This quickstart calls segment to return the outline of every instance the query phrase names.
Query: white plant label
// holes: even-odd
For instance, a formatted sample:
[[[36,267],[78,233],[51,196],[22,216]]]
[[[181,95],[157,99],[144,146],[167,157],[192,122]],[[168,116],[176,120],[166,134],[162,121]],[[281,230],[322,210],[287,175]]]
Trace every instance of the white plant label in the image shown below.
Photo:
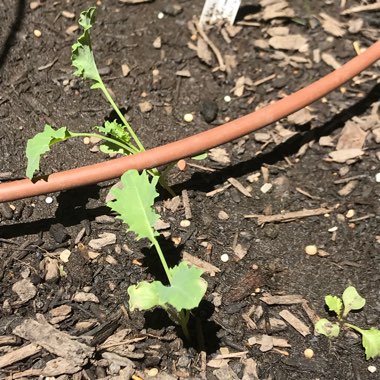
[[[231,25],[234,23],[241,1],[239,0],[206,0],[203,9],[200,19],[200,23],[203,24],[208,23],[212,24],[220,20],[227,20]]]

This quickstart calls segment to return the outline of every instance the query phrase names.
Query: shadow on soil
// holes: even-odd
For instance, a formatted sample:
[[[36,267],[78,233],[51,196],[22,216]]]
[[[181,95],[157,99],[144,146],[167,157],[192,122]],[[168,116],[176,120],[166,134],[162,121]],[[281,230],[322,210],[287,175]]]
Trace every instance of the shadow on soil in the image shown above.
[[[192,189],[204,192],[208,192],[214,189],[216,185],[224,183],[229,177],[239,177],[260,169],[263,164],[275,164],[287,157],[296,154],[303,145],[312,141],[317,141],[320,137],[329,135],[334,131],[343,127],[346,122],[354,116],[358,116],[362,114],[374,103],[380,99],[380,86],[378,83],[365,97],[350,107],[343,110],[337,114],[329,121],[320,127],[298,133],[281,144],[277,146],[271,151],[232,166],[221,169],[214,172],[205,174],[198,172],[194,173],[190,179],[180,184],[174,185],[173,188],[176,193],[180,194],[183,189]]]
[[[0,71],[4,64],[7,56],[12,46],[15,41],[17,32],[20,30],[25,14],[26,6],[26,0],[18,0],[16,6],[15,19],[10,27],[9,32],[5,40],[4,44],[1,48],[0,53]],[[5,22],[5,20],[2,21]],[[4,23],[3,26],[4,28]]]

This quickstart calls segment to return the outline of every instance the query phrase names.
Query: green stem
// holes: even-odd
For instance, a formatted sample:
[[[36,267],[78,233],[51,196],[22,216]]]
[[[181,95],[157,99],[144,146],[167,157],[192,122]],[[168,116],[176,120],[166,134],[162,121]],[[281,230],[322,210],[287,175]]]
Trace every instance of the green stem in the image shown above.
[[[69,137],[94,137],[102,139],[111,143],[119,146],[124,150],[128,151],[129,153],[134,154],[138,152],[138,149],[132,145],[128,145],[124,144],[117,140],[108,137],[103,135],[92,133],[80,133],[70,132],[71,136]]]
[[[121,112],[109,93],[103,82],[101,80],[101,85],[100,87],[104,94],[106,98],[112,106],[115,111],[124,124],[128,130],[128,131],[134,140],[138,147],[140,151],[145,151],[144,147],[135,133],[132,128],[127,121],[124,116]]]
[[[168,265],[166,261],[160,246],[158,242],[154,237],[152,241],[156,249],[160,259],[161,263],[163,266],[168,279],[170,284],[171,284],[171,280],[172,280]]]
[[[362,329],[361,329],[358,327],[349,323],[345,322],[344,324],[345,326],[350,328],[360,333],[361,335],[362,333]]]

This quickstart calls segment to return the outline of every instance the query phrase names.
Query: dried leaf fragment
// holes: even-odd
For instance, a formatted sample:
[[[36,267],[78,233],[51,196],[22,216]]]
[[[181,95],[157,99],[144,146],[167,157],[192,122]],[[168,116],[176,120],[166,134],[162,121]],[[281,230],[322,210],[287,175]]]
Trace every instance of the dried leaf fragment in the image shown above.
[[[13,293],[14,292],[18,295],[21,304],[25,303],[34,298],[37,293],[37,289],[28,278],[19,281],[13,284],[12,289]]]
[[[338,140],[336,148],[337,150],[348,149],[360,149],[363,147],[367,134],[366,132],[361,129],[359,125],[351,121],[347,121],[345,125]]]
[[[329,153],[329,157],[335,162],[340,163],[344,163],[350,160],[361,157],[364,153],[365,152],[361,149],[353,148],[355,149],[347,149],[337,150]]]
[[[270,46],[276,49],[306,51],[308,46],[307,45],[308,40],[306,38],[299,34],[293,34],[295,35],[281,36],[275,36],[270,38],[268,42]]]

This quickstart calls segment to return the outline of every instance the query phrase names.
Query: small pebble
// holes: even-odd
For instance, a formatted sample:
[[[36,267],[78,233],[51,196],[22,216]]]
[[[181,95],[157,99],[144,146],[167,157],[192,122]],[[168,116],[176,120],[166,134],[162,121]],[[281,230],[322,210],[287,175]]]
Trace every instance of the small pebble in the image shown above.
[[[339,228],[335,226],[333,227],[329,229],[328,228],[328,232],[336,232],[338,229]]]
[[[304,350],[304,354],[305,358],[310,359],[314,356],[314,351],[311,349],[309,348]]]
[[[260,189],[261,192],[265,194],[265,193],[269,192],[272,188],[273,185],[270,183],[265,183]]]
[[[88,137],[84,137],[83,142],[85,145],[91,144],[90,143],[90,138]]]
[[[312,256],[317,254],[318,250],[316,245],[309,245],[305,247],[305,251],[308,255]]]
[[[191,113],[186,113],[188,114],[185,114],[183,118],[185,122],[189,122],[188,123],[192,122],[194,117],[193,116]]]
[[[220,258],[222,262],[228,262],[229,260],[229,255],[227,254],[222,254]]]
[[[201,105],[200,112],[202,116],[207,123],[210,123],[216,119],[218,112],[218,107],[217,103],[211,100],[204,100]]]
[[[377,183],[380,183],[380,173],[378,173],[375,175],[375,179]]]
[[[159,12],[157,16],[159,20],[160,19],[163,19],[164,17],[164,13],[163,12]]]
[[[377,369],[376,366],[375,366],[372,365],[368,366],[368,370],[371,374],[372,373],[376,372]]]
[[[224,101],[228,103],[229,102],[231,101],[231,97],[228,95],[227,94],[224,98]]]
[[[225,211],[221,210],[218,214],[218,218],[221,220],[228,220],[229,218],[229,216]]]
[[[36,38],[37,37],[38,38],[42,36],[42,32],[40,30],[36,29],[33,31],[33,32]]]
[[[348,219],[353,217],[355,214],[355,210],[351,209],[349,210],[348,210],[346,214],[346,218],[348,218]]]
[[[51,204],[53,202],[53,198],[49,196],[45,198],[45,201],[47,204]]]
[[[156,377],[158,373],[159,372],[157,368],[151,368],[148,372],[148,374],[147,372],[148,377]]]
[[[183,227],[189,227],[191,224],[192,223],[188,220],[183,220],[180,222],[180,226]]]

